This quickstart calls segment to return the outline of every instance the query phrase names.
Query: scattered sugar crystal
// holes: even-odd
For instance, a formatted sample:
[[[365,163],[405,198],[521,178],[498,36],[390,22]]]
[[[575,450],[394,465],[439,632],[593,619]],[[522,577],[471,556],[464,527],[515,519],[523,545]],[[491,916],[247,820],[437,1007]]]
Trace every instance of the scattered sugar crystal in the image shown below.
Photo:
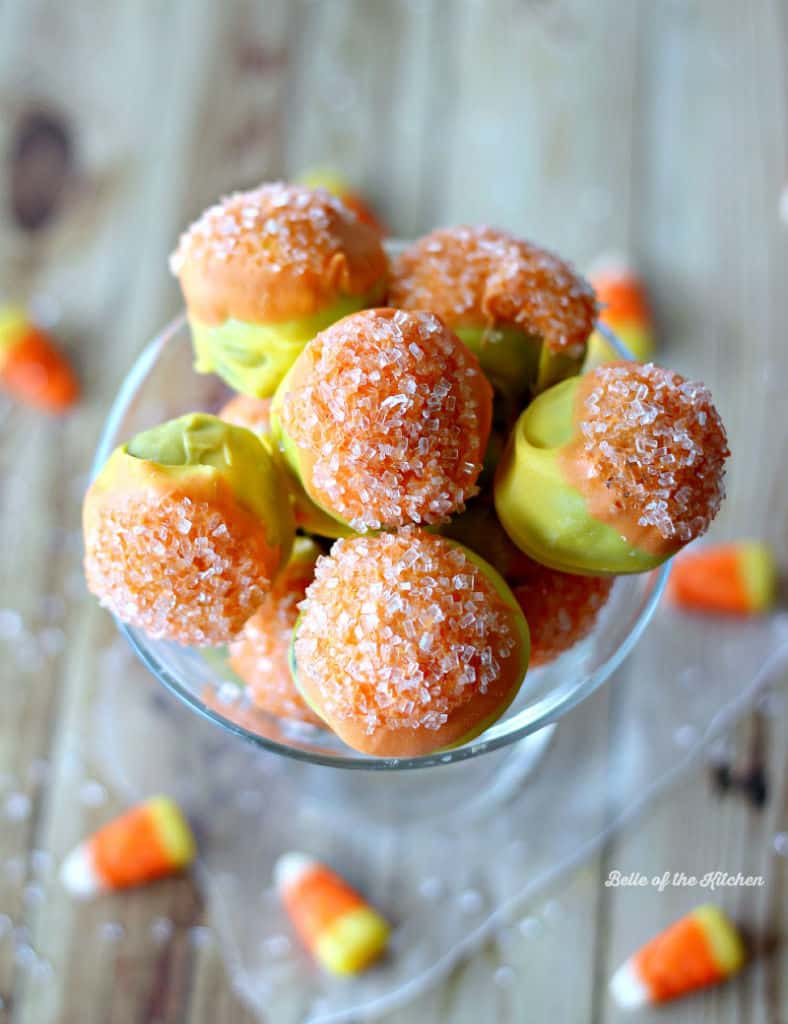
[[[79,792],[79,800],[83,806],[94,808],[102,806],[107,801],[107,792],[105,787],[100,783],[94,780],[86,780],[80,785]]]
[[[37,955],[35,950],[29,943],[20,943],[16,945],[14,953],[14,961],[17,966],[22,969],[28,969],[37,961]]]
[[[25,903],[31,907],[35,907],[44,902],[45,896],[45,890],[39,883],[31,882],[23,889],[23,898]]]
[[[6,818],[10,821],[20,822],[25,820],[29,817],[32,807],[32,803],[29,796],[20,792],[16,792],[8,795],[5,800],[4,805],[4,813]]]
[[[157,917],[151,922],[150,929],[151,938],[155,944],[160,946],[166,944],[171,937],[174,931],[174,925],[171,919],[164,917]]]
[[[584,379],[583,415],[577,427],[585,440],[582,447],[585,478],[603,481],[613,509],[636,514],[639,525],[654,528],[663,538],[687,541],[704,532],[716,514],[724,495],[724,463],[729,454],[725,431],[707,388],[651,364],[600,366]],[[604,440],[599,442],[595,435],[604,431]]]
[[[419,884],[419,894],[428,902],[435,902],[443,895],[445,887],[441,879],[433,877],[429,877],[422,880]]]
[[[30,977],[32,981],[38,984],[50,980],[54,975],[54,968],[50,960],[40,956],[37,956],[30,969]]]
[[[290,952],[291,946],[290,940],[285,935],[274,935],[265,939],[261,944],[262,951],[267,956],[273,958],[280,958],[287,955]]]
[[[53,864],[53,856],[49,851],[42,849],[32,849],[30,856],[30,864],[33,874],[38,877],[46,877],[51,872]]]
[[[102,941],[109,944],[120,942],[126,935],[125,929],[120,923],[109,921],[101,923],[99,927],[99,936]]]
[[[204,949],[212,945],[214,939],[213,932],[209,927],[198,925],[190,928],[188,934],[189,942],[195,949]]]
[[[484,905],[484,900],[481,894],[477,890],[471,889],[466,889],[457,895],[457,905],[461,913],[469,915],[478,913]]]
[[[495,971],[493,977],[494,984],[499,987],[508,989],[513,987],[517,979],[516,971],[510,965],[501,965]]]
[[[16,610],[4,608],[0,610],[0,638],[8,639],[12,639],[20,635],[24,627],[24,623],[21,615]]]
[[[530,939],[534,939],[539,938],[543,930],[543,926],[536,917],[531,916],[521,919],[518,925],[518,930],[523,937]]]

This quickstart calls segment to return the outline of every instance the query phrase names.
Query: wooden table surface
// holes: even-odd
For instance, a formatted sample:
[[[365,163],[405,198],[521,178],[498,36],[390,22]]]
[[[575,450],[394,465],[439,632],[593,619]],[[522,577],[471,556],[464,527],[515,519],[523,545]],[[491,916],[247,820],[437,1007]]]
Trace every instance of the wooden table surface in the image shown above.
[[[160,0],[0,0],[0,291],[59,315],[61,335],[80,369],[86,396],[76,413],[56,424],[10,404],[0,405],[0,674],[0,1021],[22,1024],[117,1022],[243,1022],[252,1019],[230,987],[216,948],[200,941],[204,912],[197,889],[186,878],[89,905],[74,905],[59,888],[50,865],[118,806],[83,755],[102,664],[97,653],[113,639],[112,623],[83,592],[79,566],[79,502],[92,449],[112,395],[145,339],[177,310],[178,298],[164,261],[180,229],[220,192],[325,162],[343,167],[378,205],[396,235],[410,237],[438,223],[487,220],[540,240],[584,265],[603,248],[629,249],[649,278],[667,352],[683,369],[701,364],[719,400],[735,448],[725,517],[730,531],[767,535],[786,554],[788,379],[786,258],[788,230],[777,218],[778,199],[788,168],[788,6],[785,2],[721,0],[359,0],[351,2]],[[551,915],[539,942],[508,950],[507,985],[491,984],[498,952],[487,948],[388,1022],[619,1021],[605,994],[609,972],[642,939],[686,909],[686,893],[605,888],[608,871],[721,870],[766,876],[767,887],[726,892],[724,902],[749,929],[761,954],[738,983],[664,1011],[660,1021],[788,1023],[788,861],[774,837],[788,828],[787,715],[779,702],[769,713],[754,714],[737,730],[733,771],[761,765],[768,791],[761,807],[735,786],[721,793],[708,770],[697,770],[639,826],[614,841],[559,888],[564,914]],[[175,922],[173,934],[153,943],[150,924],[161,915]]]

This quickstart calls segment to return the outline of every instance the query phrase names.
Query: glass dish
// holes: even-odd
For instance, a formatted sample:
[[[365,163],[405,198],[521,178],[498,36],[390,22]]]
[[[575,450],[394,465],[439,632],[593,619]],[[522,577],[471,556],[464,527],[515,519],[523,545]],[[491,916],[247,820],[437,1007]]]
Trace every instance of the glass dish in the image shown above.
[[[316,727],[278,719],[254,707],[246,696],[243,684],[234,676],[221,649],[191,649],[148,637],[140,630],[118,622],[118,628],[150,672],[183,702],[227,731],[269,751],[314,764],[380,771],[417,769],[460,762],[513,744],[557,721],[606,682],[636,644],[652,616],[668,577],[667,565],[652,573],[618,578],[592,635],[550,665],[529,672],[517,699],[500,720],[478,738],[452,750],[413,758],[374,758],[354,752],[331,733]],[[197,375],[192,368],[192,348],[186,319],[181,315],[145,347],[122,384],[103,430],[92,470],[96,474],[115,446],[143,430],[171,417],[198,410],[216,412],[231,394],[218,377]],[[622,355],[627,355],[619,341],[609,338]]]

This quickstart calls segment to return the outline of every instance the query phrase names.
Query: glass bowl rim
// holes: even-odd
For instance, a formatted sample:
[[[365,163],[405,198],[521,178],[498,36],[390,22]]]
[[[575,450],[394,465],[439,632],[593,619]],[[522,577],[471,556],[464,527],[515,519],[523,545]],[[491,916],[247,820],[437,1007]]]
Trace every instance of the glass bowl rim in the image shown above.
[[[654,580],[651,592],[623,640],[608,658],[589,675],[570,688],[560,686],[517,714],[518,726],[495,736],[496,723],[476,740],[459,747],[414,757],[377,758],[353,752],[344,756],[293,747],[253,732],[223,716],[203,703],[196,694],[185,688],[157,661],[131,628],[113,615],[116,626],[135,654],[152,675],[183,703],[204,718],[261,749],[302,762],[335,768],[375,771],[420,769],[457,763],[514,744],[535,732],[556,722],[597,690],[607,681],[633,650],[649,623],[664,591],[670,569],[670,561],[646,574]],[[104,424],[91,468],[91,480],[95,477],[116,445],[118,428],[145,378],[155,364],[162,349],[188,322],[182,311],[144,347],[125,377],[113,402]],[[633,358],[621,341],[604,325],[597,321],[596,327],[622,358]]]

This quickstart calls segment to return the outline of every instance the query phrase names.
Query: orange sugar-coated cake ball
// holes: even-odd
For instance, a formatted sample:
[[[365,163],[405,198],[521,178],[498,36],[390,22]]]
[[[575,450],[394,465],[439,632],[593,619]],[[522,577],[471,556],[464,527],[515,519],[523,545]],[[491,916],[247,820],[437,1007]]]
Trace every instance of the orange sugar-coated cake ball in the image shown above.
[[[378,232],[360,221],[350,209],[324,189],[274,183],[229,196],[205,212],[182,236],[171,261],[171,269],[179,279],[186,304],[199,372],[215,372],[236,390],[254,397],[269,397],[305,344],[315,334],[348,313],[380,302],[385,292],[388,264]]]
[[[238,394],[229,400],[218,412],[218,417],[226,422],[245,428],[263,438],[267,438],[270,434],[270,418],[271,398],[258,399],[246,395]]]
[[[461,226],[435,230],[406,249],[393,264],[388,296],[390,304],[399,308],[429,310],[437,314],[478,356],[483,369],[498,390],[509,397],[540,390],[579,371],[598,310],[593,289],[565,261],[538,246],[488,226]]]
[[[293,648],[294,677],[305,700],[350,747],[368,754],[393,757],[421,755],[460,744],[480,734],[504,712],[518,692],[528,666],[529,642],[527,624],[507,584],[489,564],[461,545],[415,526],[397,532],[337,540],[330,555],[319,560],[296,627]]]
[[[501,522],[516,546],[541,563],[566,571],[595,574],[638,572],[654,568],[707,529],[724,497],[724,466],[729,453],[725,431],[707,388],[652,364],[619,362],[602,365],[583,377],[561,383],[538,397],[520,417],[500,464],[495,481],[495,504]]]
[[[307,707],[296,688],[289,665],[289,652],[294,627],[299,614],[298,605],[304,599],[306,588],[313,580],[316,561],[322,550],[312,541],[300,536],[295,542],[290,560],[259,608],[247,622],[239,635],[229,646],[229,664],[248,686],[254,703],[263,710],[279,717],[321,724],[321,720]]]
[[[232,639],[262,602],[291,550],[294,528],[286,484],[272,456],[251,432],[204,414],[190,414],[140,434],[115,450],[88,490],[83,507],[86,579],[90,590],[121,620],[142,629],[151,636],[194,645],[220,645]]]
[[[613,577],[598,577],[565,573],[547,568],[523,555],[517,562],[513,574],[508,581],[528,623],[531,636],[531,666],[535,668],[554,660],[588,635],[596,623],[600,610],[608,600],[613,583]]]
[[[459,509],[475,492],[490,431],[492,391],[474,355],[431,313],[376,309],[356,313],[331,326],[308,344],[275,394],[272,411],[272,429],[289,465],[313,502],[334,518],[358,531],[441,521]]]
[[[441,528],[441,534],[464,544],[490,563],[505,579],[522,609],[529,627],[531,647],[530,667],[534,668],[552,661],[588,635],[595,625],[599,612],[607,601],[614,581],[610,576],[594,576],[571,574],[551,569],[536,562],[521,552],[509,539],[490,504],[478,498],[466,511]]]
[[[300,482],[291,474],[286,474],[293,506],[293,510],[296,526],[308,533],[333,538],[350,535],[353,531],[322,511],[307,495]],[[243,426],[257,434],[269,448],[274,445],[271,427],[271,410],[272,398],[259,399],[244,395],[236,395],[225,404],[218,414],[221,419],[239,426]]]

